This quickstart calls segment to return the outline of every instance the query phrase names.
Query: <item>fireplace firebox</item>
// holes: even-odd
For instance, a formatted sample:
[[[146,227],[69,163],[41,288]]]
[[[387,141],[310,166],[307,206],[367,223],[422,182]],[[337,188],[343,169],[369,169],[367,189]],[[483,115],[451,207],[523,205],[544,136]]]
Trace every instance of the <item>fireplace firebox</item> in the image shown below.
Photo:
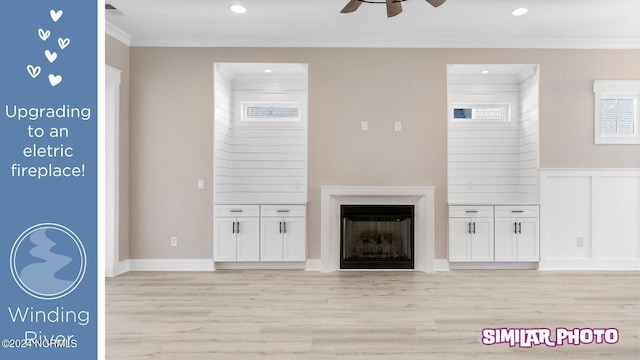
[[[414,269],[414,205],[341,205],[341,213],[340,268],[345,269]]]

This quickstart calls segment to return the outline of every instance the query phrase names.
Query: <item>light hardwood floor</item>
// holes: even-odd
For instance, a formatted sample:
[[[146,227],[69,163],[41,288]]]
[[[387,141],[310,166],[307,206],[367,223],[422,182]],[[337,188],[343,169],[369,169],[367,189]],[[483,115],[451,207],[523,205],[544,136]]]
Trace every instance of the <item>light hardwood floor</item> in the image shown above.
[[[640,359],[640,272],[600,272],[492,271],[456,271],[427,274],[416,272],[340,272],[326,275],[314,272],[273,271],[219,271],[211,273],[162,273],[134,272],[106,280],[106,359],[113,360],[287,359],[385,360],[424,359]],[[481,329],[490,327],[531,328],[619,328],[620,341],[616,344],[521,348],[504,345],[481,345]]]

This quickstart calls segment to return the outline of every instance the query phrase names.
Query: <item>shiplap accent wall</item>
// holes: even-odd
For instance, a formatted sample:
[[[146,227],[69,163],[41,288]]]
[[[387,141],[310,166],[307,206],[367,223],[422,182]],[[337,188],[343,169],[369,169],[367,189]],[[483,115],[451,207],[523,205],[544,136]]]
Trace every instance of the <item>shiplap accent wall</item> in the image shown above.
[[[219,70],[215,71],[214,88],[214,104],[215,102],[214,114],[214,202],[222,202],[225,200],[223,194],[218,194],[218,187],[226,182],[229,175],[233,170],[233,140],[231,120],[232,116],[231,110],[232,104],[232,75]]]
[[[224,119],[228,110],[222,105],[223,116],[216,115],[215,120],[222,118],[221,133],[215,137],[217,144],[216,149],[221,155],[215,157],[215,203],[224,203],[262,204],[269,203],[307,203],[307,83],[306,76],[235,75],[227,85],[229,105],[228,112],[229,119]],[[241,101],[273,102],[290,100],[300,101],[302,119],[298,122],[251,122],[241,121]],[[223,93],[220,100],[224,103],[227,99],[227,93]]]
[[[537,203],[538,195],[537,171],[538,165],[538,115],[537,98],[538,84],[537,74],[521,81],[515,76],[494,77],[489,80],[461,78],[450,80],[448,87],[449,102],[448,137],[448,187],[449,203],[471,204],[478,203]],[[511,122],[479,121],[451,121],[452,108],[456,104],[483,104],[497,104],[511,103]]]
[[[537,70],[536,73],[520,83],[520,136],[519,140],[520,146],[520,172],[518,197],[520,202],[535,204],[539,203],[539,94],[539,78]]]

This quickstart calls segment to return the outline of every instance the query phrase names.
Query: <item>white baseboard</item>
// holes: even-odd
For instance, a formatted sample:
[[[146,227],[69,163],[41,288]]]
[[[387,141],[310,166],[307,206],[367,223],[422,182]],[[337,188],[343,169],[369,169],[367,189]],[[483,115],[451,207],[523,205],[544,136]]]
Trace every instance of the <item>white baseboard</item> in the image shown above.
[[[115,277],[130,271],[130,265],[129,260],[124,260],[110,267],[108,267],[105,271],[105,277]]]
[[[305,270],[305,262],[215,262],[215,269],[226,270]]]
[[[307,259],[305,267],[305,271],[321,271],[322,266],[322,262],[321,259]]]
[[[215,271],[212,259],[129,259],[129,271]]]
[[[458,262],[454,263],[449,263],[449,268],[452,270],[534,270],[538,269],[538,263],[532,262]]]
[[[449,271],[450,269],[449,263],[447,259],[434,259],[434,269],[436,272],[441,271]]]
[[[540,262],[539,269],[542,270],[593,270],[630,271],[636,271],[640,270],[640,260],[636,259],[600,259],[596,260],[590,259],[583,259],[581,260],[571,259],[565,260],[545,260]]]

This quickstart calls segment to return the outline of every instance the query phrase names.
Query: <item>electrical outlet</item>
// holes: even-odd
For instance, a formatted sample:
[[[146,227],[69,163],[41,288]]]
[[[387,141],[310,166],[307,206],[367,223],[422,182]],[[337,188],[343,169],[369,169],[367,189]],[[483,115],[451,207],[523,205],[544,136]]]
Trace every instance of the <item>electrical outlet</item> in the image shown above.
[[[402,130],[402,126],[401,121],[395,121],[395,125],[394,128],[396,132],[398,132]]]
[[[581,248],[584,247],[584,237],[577,237],[577,247]]]
[[[361,121],[361,131],[368,131],[368,121]]]
[[[197,189],[203,190],[205,187],[205,183],[204,179],[198,179],[197,182]]]
[[[175,236],[174,236],[170,238],[170,243],[171,247],[177,247],[178,243],[178,238]]]

